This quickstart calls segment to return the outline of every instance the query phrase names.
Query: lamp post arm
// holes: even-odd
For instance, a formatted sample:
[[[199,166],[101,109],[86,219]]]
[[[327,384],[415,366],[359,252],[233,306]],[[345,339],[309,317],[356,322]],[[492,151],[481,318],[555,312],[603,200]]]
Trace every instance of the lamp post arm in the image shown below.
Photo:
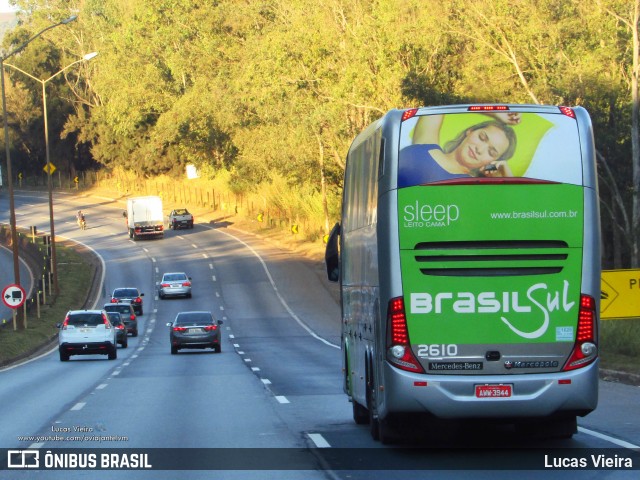
[[[39,32],[24,43],[9,53],[1,57],[1,61],[3,62],[10,57],[18,53],[24,49],[27,45],[40,36],[49,30],[61,25],[69,23],[77,18],[76,16],[72,16],[55,24],[49,26]]]
[[[40,79],[27,72],[12,64],[7,63],[3,63],[4,66],[6,67],[10,67],[20,72],[37,81],[42,83],[44,81]]]
[[[23,70],[15,65],[7,63],[3,63],[6,67],[10,67],[41,83],[46,83],[48,82],[71,67],[81,62],[85,61],[84,59],[80,59],[73,62],[57,72],[48,78],[44,80],[40,79],[29,73]]]
[[[86,61],[84,59],[80,59],[73,62],[57,72],[50,76],[48,79],[44,80],[44,82],[47,82],[65,71],[71,67],[75,65],[84,61]]]

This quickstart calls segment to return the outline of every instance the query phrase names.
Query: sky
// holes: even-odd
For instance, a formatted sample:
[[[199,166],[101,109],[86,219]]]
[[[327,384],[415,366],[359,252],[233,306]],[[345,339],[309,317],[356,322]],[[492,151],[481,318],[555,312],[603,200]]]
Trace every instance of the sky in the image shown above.
[[[0,12],[7,12],[15,10],[15,8],[10,6],[8,0],[0,0]]]

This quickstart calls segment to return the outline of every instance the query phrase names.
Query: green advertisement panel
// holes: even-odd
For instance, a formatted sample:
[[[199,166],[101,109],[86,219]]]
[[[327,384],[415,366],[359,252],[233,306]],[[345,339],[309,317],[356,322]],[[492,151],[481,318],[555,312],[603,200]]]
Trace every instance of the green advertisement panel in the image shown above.
[[[403,293],[411,344],[505,344],[571,342],[575,340],[580,294],[583,230],[583,186],[567,184],[481,184],[477,185],[441,185],[415,186],[398,189],[398,216]]]

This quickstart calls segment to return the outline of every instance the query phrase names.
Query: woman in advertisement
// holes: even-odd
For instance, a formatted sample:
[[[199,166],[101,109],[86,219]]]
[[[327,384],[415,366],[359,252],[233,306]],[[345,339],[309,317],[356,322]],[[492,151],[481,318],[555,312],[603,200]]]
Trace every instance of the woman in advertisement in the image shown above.
[[[413,135],[413,144],[402,150],[399,163],[398,188],[464,177],[509,177],[514,176],[507,162],[514,154],[517,143],[516,135],[511,126],[519,124],[521,119],[520,114],[515,112],[493,112],[489,114],[493,119],[472,126],[463,130],[452,140],[440,147],[440,134],[445,115],[427,115],[418,118]]]

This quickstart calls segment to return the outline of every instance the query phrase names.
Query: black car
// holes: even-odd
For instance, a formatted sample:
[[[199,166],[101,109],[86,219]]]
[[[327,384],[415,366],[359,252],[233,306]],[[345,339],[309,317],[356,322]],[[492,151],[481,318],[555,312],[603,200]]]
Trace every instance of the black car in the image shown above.
[[[128,333],[131,333],[133,337],[138,337],[138,329],[137,318],[134,310],[132,304],[128,303],[109,303],[104,305],[103,309],[108,312],[117,312],[121,314]]]
[[[215,320],[211,312],[205,311],[188,311],[178,313],[173,322],[167,324],[170,328],[170,338],[171,354],[176,354],[180,349],[187,348],[199,348],[197,349],[211,348],[217,353],[221,353],[221,339],[220,326],[223,322],[220,320]]]
[[[117,343],[121,345],[124,349],[128,347],[128,332],[125,324],[121,317],[121,314],[117,312],[107,312],[107,316],[110,322],[115,329],[117,334],[116,339]]]
[[[139,292],[138,288],[129,287],[124,288],[117,288],[113,290],[111,297],[111,303],[131,303],[137,316],[143,316],[143,299],[144,293]]]

